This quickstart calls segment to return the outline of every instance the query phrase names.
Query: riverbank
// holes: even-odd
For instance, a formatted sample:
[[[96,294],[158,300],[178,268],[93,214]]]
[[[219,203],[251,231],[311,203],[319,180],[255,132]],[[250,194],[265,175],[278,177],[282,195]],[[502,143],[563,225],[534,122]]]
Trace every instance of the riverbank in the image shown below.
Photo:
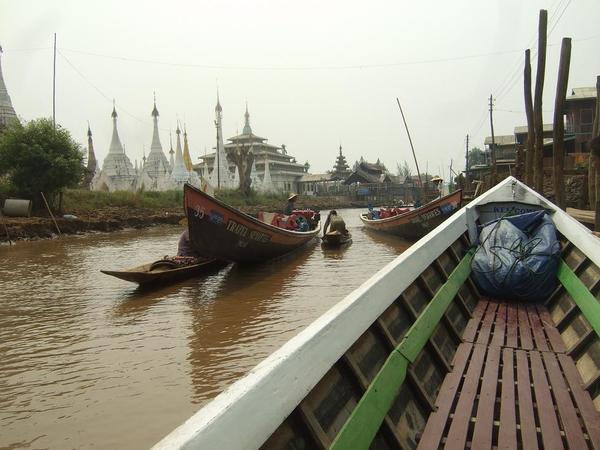
[[[64,215],[56,216],[56,222],[61,234],[82,234],[92,232],[111,232],[130,228],[139,229],[168,224],[175,225],[186,217],[181,207],[157,208],[127,206],[110,206],[93,209],[85,208],[70,208],[67,202]],[[0,243],[9,243],[9,236],[11,241],[47,239],[55,238],[59,233],[52,219],[48,215],[32,217],[0,217]],[[303,199],[297,202],[297,208],[312,208],[318,210],[353,207],[349,201],[334,197],[316,197]],[[238,201],[232,200],[232,203],[239,203],[235,207],[249,214],[255,214],[261,211],[276,211],[281,209],[283,205],[281,199],[275,198],[260,205],[244,205],[242,199]]]

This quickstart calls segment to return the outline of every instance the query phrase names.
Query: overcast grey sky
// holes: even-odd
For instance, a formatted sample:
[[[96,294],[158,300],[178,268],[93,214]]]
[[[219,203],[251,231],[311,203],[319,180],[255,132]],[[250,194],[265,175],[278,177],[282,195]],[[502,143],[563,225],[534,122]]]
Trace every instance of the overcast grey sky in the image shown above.
[[[373,161],[379,158],[394,172],[397,163],[407,160],[414,169],[408,140],[395,99],[400,97],[422,170],[446,173],[452,157],[455,167],[464,168],[464,136],[470,133],[472,145],[483,147],[483,140],[489,133],[488,98],[491,93],[496,99],[495,134],[511,134],[515,126],[525,124],[522,73],[524,49],[536,46],[538,9],[548,9],[549,31],[543,122],[551,122],[561,37],[573,38],[569,87],[593,86],[600,71],[600,0],[392,1],[159,1],[0,1],[0,43],[4,48],[1,68],[17,114],[26,120],[52,114],[52,33],[58,35],[57,78],[57,121],[70,130],[76,140],[86,144],[87,120],[92,126],[97,159],[103,160],[107,153],[111,134],[112,97],[116,98],[120,136],[130,158],[141,160],[143,147],[148,153],[152,135],[152,97],[156,90],[163,149],[168,150],[169,129],[175,129],[177,117],[186,122],[193,161],[215,145],[214,113],[217,85],[220,93],[225,138],[243,128],[243,113],[247,99],[254,132],[276,145],[284,144],[300,162],[309,161],[313,174],[332,169],[340,142],[350,163],[361,157]]]

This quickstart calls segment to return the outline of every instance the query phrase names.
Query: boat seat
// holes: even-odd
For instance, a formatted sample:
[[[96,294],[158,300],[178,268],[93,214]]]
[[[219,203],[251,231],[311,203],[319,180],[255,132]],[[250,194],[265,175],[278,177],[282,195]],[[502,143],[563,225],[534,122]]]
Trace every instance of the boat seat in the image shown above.
[[[539,304],[529,304],[510,302],[500,302],[485,298],[478,302],[462,336],[463,341],[487,345],[496,345],[527,350],[553,351],[559,353],[564,353],[566,349],[565,345],[546,308]]]
[[[419,449],[484,449],[488,448],[559,449],[600,449],[600,413],[596,410],[571,358],[565,354],[565,347],[545,307],[538,304],[519,304],[492,300],[483,298],[477,305],[463,335],[463,342],[459,345],[453,361],[453,370],[445,377],[435,403],[436,409],[429,417],[418,446]]]

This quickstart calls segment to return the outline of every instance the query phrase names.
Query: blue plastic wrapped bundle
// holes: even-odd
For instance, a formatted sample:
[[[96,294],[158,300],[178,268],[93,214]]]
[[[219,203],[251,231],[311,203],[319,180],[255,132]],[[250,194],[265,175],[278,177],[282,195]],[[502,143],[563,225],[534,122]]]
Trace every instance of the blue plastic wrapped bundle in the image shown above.
[[[556,287],[556,274],[560,258],[560,245],[557,239],[555,226],[549,216],[543,211],[530,213],[503,218],[484,225],[479,236],[479,244],[472,263],[472,277],[482,293],[495,298],[534,301],[546,299]]]

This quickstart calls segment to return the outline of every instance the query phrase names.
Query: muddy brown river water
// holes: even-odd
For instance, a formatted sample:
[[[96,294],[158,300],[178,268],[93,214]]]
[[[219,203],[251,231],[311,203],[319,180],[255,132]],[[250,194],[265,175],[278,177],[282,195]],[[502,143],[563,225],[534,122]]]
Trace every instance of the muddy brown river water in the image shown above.
[[[353,244],[342,250],[324,250],[316,243],[285,259],[252,267],[229,266],[209,275],[150,291],[138,290],[135,285],[101,274],[100,268],[120,269],[142,264],[174,252],[182,228],[174,226],[70,237],[0,247],[0,448],[105,449],[113,448],[144,449],[154,444],[211,399],[411,245],[396,238],[369,233],[361,227],[358,210],[340,210],[353,236]]]

